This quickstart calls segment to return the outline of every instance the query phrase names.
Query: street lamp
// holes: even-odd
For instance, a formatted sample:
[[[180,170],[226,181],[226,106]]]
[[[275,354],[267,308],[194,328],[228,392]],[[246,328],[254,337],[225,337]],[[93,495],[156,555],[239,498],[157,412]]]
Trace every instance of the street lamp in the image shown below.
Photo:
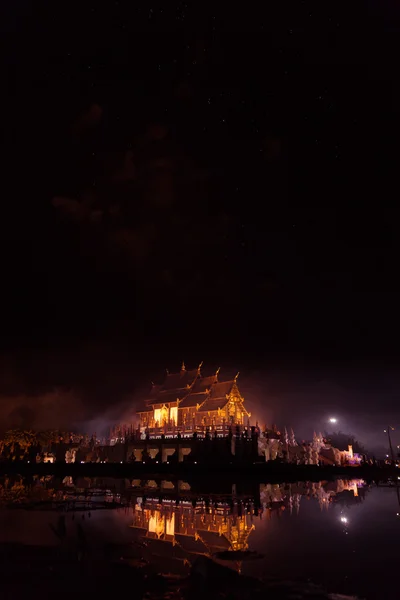
[[[387,433],[388,437],[389,445],[391,456],[393,463],[395,462],[394,453],[391,438],[390,432],[393,431],[394,431],[394,427],[393,427],[389,425],[384,431],[384,433]]]
[[[337,419],[333,417],[329,419],[329,422],[333,424],[337,423]]]

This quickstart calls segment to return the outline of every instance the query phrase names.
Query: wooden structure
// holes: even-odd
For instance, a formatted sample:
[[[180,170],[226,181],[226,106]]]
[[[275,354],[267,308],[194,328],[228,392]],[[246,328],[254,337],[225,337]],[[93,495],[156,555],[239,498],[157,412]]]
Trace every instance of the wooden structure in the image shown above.
[[[230,425],[246,425],[250,416],[244,405],[244,399],[240,393],[237,383],[237,375],[233,380],[219,381],[219,369],[214,375],[202,377],[201,365],[196,369],[187,371],[183,363],[180,372],[175,374],[167,374],[162,385],[153,385],[149,396],[137,411],[140,418],[140,427],[150,430],[155,428],[167,430],[176,429],[183,431],[189,431],[207,427],[211,430],[225,429],[227,433]]]

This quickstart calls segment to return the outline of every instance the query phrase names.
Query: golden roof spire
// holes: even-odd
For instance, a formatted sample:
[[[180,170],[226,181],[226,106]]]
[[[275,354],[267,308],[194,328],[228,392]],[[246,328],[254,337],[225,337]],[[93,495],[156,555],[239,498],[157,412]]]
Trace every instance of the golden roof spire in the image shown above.
[[[217,377],[220,371],[221,367],[218,367],[215,374]]]
[[[181,371],[185,371],[186,369],[184,361],[182,361]]]
[[[236,382],[239,376],[240,372],[238,372],[234,378],[235,383]]]
[[[198,366],[198,370],[200,373],[200,370],[203,365],[203,361],[202,360]]]

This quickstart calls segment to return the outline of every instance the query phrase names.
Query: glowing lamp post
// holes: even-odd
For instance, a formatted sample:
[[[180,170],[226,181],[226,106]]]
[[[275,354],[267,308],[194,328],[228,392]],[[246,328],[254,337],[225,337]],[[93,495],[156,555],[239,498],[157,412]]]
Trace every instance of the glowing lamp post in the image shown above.
[[[389,425],[384,431],[384,433],[387,433],[388,437],[389,445],[391,456],[393,463],[395,462],[394,454],[391,437],[390,432],[390,431],[394,431],[394,427],[393,427]]]

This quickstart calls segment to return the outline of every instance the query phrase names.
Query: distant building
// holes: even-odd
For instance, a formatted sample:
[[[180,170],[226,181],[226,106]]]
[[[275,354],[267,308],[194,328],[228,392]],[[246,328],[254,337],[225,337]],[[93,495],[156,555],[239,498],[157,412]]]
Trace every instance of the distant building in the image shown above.
[[[141,428],[149,429],[158,428],[170,429],[176,427],[183,430],[192,430],[202,426],[210,429],[233,425],[245,425],[250,416],[244,405],[244,401],[237,384],[237,376],[233,379],[225,381],[219,381],[219,369],[214,375],[203,377],[200,364],[198,368],[187,371],[183,363],[180,372],[173,374],[167,373],[164,382],[160,385],[153,385],[149,396],[137,410],[140,420]]]

